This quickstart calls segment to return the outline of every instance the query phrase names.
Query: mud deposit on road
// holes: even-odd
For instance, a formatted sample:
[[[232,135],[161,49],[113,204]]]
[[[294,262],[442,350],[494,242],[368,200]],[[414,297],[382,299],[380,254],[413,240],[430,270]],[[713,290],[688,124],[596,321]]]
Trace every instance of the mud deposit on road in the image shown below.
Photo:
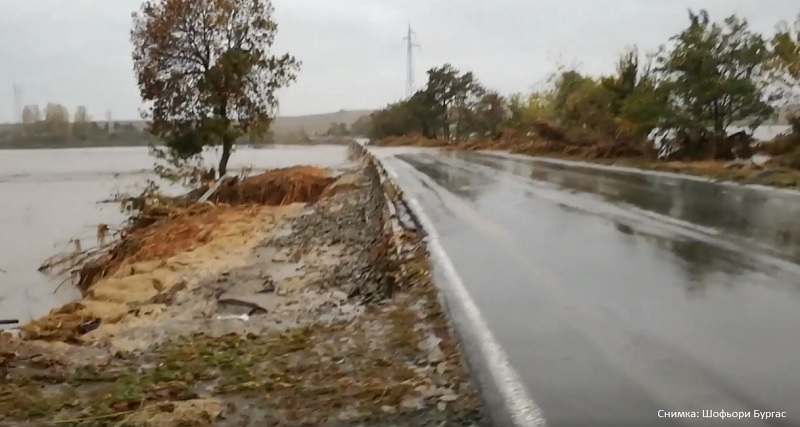
[[[0,426],[132,426],[405,425],[409,426],[474,425],[482,423],[482,410],[432,283],[426,252],[417,232],[391,226],[385,192],[372,165],[360,159],[347,174],[339,176],[316,203],[269,207],[249,206],[236,209],[223,228],[204,237],[203,244],[160,261],[144,261],[130,264],[90,288],[85,299],[62,308],[25,327],[21,336],[0,334]],[[76,313],[90,328],[63,330]]]

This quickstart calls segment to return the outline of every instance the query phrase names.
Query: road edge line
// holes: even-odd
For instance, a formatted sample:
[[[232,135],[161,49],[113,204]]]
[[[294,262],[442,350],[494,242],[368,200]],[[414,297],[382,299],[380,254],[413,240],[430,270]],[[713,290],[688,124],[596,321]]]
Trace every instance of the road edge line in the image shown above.
[[[403,198],[427,235],[427,243],[436,265],[442,268],[447,286],[466,317],[469,331],[477,340],[476,344],[481,355],[486,369],[490,375],[497,390],[502,395],[504,407],[516,427],[546,427],[547,424],[542,411],[529,394],[515,370],[511,365],[503,348],[496,340],[471,295],[440,242],[440,238],[431,221],[416,198],[403,192]],[[400,188],[397,184],[398,173],[392,168],[387,167],[362,144],[359,144],[374,162],[379,165],[379,170],[385,171],[396,187]]]
[[[545,427],[546,423],[541,410],[535,403],[528,393],[518,375],[511,365],[503,349],[495,339],[476,304],[465,287],[461,278],[441,244],[437,233],[416,198],[408,196],[407,201],[429,236],[429,245],[432,253],[442,268],[452,290],[467,317],[473,332],[477,335],[479,348],[486,361],[487,367],[494,380],[495,385],[503,396],[508,411],[516,425],[520,427],[536,426]]]

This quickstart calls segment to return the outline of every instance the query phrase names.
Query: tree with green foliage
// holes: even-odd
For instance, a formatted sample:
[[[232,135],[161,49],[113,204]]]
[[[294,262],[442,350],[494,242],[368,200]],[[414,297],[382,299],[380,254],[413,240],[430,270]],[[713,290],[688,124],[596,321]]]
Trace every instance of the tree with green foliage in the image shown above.
[[[374,139],[382,139],[387,137],[417,134],[431,138],[437,135],[436,130],[441,128],[441,122],[442,118],[432,92],[422,89],[406,100],[392,104],[381,110],[374,112],[370,117],[370,131],[369,136]]]
[[[617,98],[614,92],[608,89],[598,80],[573,70],[561,72],[555,79],[551,101],[552,116],[565,127],[589,130],[612,136],[615,132],[615,118],[613,106]]]
[[[781,70],[791,79],[791,83],[793,87],[800,89],[800,14],[792,26],[783,21],[778,25],[776,33],[771,41],[772,48]]]
[[[635,137],[645,137],[658,126],[660,118],[668,111],[669,95],[666,88],[662,85],[659,76],[654,67],[655,55],[651,54],[644,57],[644,61],[637,47],[635,46],[623,53],[618,62],[616,75],[601,77],[601,85],[613,94],[610,106],[611,112],[616,118],[616,125],[617,131]]]
[[[520,93],[515,93],[510,96],[507,101],[508,115],[506,123],[507,126],[512,129],[528,131],[530,122],[527,112],[527,96]]]
[[[493,91],[488,91],[481,96],[475,103],[473,107],[469,112],[469,121],[466,127],[471,132],[475,132],[482,136],[490,136],[494,137],[498,136],[505,126],[508,115],[507,103],[505,98],[497,92]]]
[[[205,146],[222,146],[222,152],[218,167],[220,176],[225,174],[230,156],[238,139],[255,131],[262,133],[267,131],[278,106],[277,91],[295,80],[301,63],[288,54],[277,56],[271,52],[277,30],[272,3],[268,0],[147,0],[134,16],[131,34],[134,68],[142,100],[148,105],[145,116],[150,122],[149,132],[167,144],[165,151],[153,146],[152,151],[157,158],[168,160],[171,168],[182,168],[197,164]],[[177,176],[194,176],[193,170],[188,172]],[[162,175],[176,176],[161,168]]]
[[[525,98],[522,106],[523,110],[522,115],[526,123],[529,124],[542,119],[551,119],[556,117],[555,105],[554,101],[555,97],[555,90],[551,89],[539,90],[532,93]]]
[[[800,14],[792,26],[785,22],[779,23],[776,33],[771,41],[771,46],[775,55],[778,76],[777,80],[782,83],[786,102],[794,109],[788,112],[787,118],[792,127],[793,134],[800,136],[800,90]]]
[[[472,72],[463,73],[449,64],[427,70],[428,78],[425,91],[428,95],[428,99],[433,101],[433,108],[430,112],[436,129],[436,133],[447,139],[451,138],[451,133],[455,131],[454,138],[459,139],[463,134],[463,126],[469,114],[470,109],[485,90],[475,78]]]
[[[707,12],[703,10],[698,13],[689,12],[690,25],[679,34],[673,37],[671,49],[665,50],[659,60],[659,70],[664,76],[664,82],[669,92],[670,108],[662,127],[666,129],[676,129],[691,135],[705,135],[711,133],[716,138],[725,137],[727,128],[734,123],[741,122],[754,129],[764,122],[773,112],[767,92],[768,78],[768,64],[771,54],[763,37],[750,29],[747,21],[734,15],[727,18],[721,23],[711,22]]]
[[[800,17],[793,27],[783,24],[770,41],[751,30],[746,20],[733,15],[720,22],[712,22],[706,11],[689,12],[689,26],[674,37],[655,54],[642,55],[635,46],[621,54],[614,74],[599,77],[583,74],[574,69],[560,68],[550,80],[549,88],[527,95],[517,94],[505,99],[497,93],[484,88],[470,72],[463,73],[449,64],[429,69],[427,86],[410,99],[394,104],[372,115],[373,137],[425,133],[436,137],[460,139],[472,133],[484,135],[495,134],[504,127],[526,132],[533,130],[551,133],[553,138],[578,141],[583,145],[592,144],[603,145],[606,153],[650,153],[652,146],[648,138],[654,130],[674,136],[669,140],[679,146],[680,155],[698,158],[729,158],[735,155],[749,155],[749,137],[746,133],[733,138],[726,134],[732,125],[744,125],[753,130],[771,117],[774,104],[783,93],[775,90],[777,69],[792,89],[800,91]]]

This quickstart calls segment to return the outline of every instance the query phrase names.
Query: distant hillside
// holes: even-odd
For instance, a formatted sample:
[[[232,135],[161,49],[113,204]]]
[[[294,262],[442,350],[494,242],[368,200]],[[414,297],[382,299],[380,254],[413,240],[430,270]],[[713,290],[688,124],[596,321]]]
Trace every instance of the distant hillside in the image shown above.
[[[332,123],[345,123],[348,127],[360,118],[371,113],[371,110],[342,110],[338,112],[323,114],[299,116],[289,116],[279,117],[273,125],[272,129],[277,135],[291,133],[296,133],[303,130],[310,135],[315,133],[321,134],[327,131]]]

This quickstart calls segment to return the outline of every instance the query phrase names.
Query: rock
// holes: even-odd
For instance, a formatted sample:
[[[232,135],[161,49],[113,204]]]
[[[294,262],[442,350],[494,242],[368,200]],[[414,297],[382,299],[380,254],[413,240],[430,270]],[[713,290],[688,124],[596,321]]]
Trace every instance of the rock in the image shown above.
[[[363,418],[368,414],[366,414],[358,411],[354,409],[346,409],[341,412],[337,417],[338,420],[345,422],[353,422]]]
[[[746,164],[746,162],[737,159],[737,160],[732,161],[725,164],[724,167],[727,169],[739,169],[743,168]]]
[[[444,402],[439,402],[437,405],[438,410],[443,412],[444,411],[446,410],[447,406],[448,405]]]
[[[447,393],[451,391],[448,389],[441,389],[434,386],[424,388],[421,392],[421,393],[424,397],[429,398],[437,397]]]
[[[256,313],[266,313],[269,311],[260,304],[255,301],[243,298],[223,298],[218,300],[218,304],[239,306],[251,309],[248,315],[252,315]]]
[[[441,349],[437,345],[429,349],[428,360],[431,364],[436,364],[444,360],[444,354]]]
[[[271,278],[267,277],[264,282],[263,285],[262,289],[257,292],[259,293],[270,293],[275,292],[275,286],[274,282]]]
[[[387,405],[385,405],[381,407],[381,409],[382,411],[388,414],[395,414],[397,411],[396,407]]]
[[[439,400],[443,402],[452,402],[457,400],[458,399],[458,395],[450,393],[451,394],[445,394],[441,396],[440,396]]]
[[[414,409],[416,410],[424,408],[424,404],[423,399],[419,398],[407,398],[402,401],[401,406],[402,408],[409,409]]]

